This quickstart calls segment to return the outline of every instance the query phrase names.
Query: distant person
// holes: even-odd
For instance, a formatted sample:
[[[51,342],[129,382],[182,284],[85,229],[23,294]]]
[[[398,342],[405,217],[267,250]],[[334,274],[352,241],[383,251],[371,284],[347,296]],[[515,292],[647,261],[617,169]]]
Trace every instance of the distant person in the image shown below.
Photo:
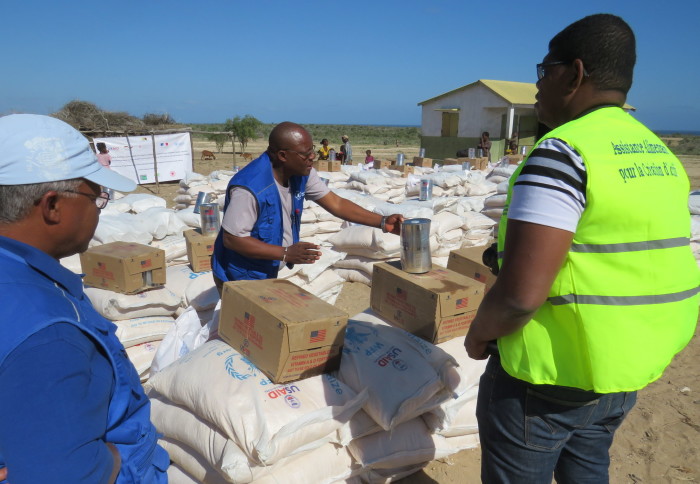
[[[516,130],[508,140],[507,149],[507,154],[517,154],[519,140],[518,138],[519,136],[517,131]]]
[[[342,144],[340,148],[342,160],[343,164],[352,164],[353,155],[352,154],[352,147],[349,141],[349,138],[346,134],[341,137]]]
[[[500,267],[497,281],[484,297],[464,342],[470,358],[489,360],[479,385],[476,411],[482,451],[481,478],[482,483],[551,483],[607,483],[609,479],[609,450],[615,433],[635,404],[638,391],[661,377],[665,369],[693,337],[698,317],[700,274],[690,246],[689,181],[682,164],[655,134],[622,109],[632,82],[636,58],[634,33],[625,21],[614,15],[595,14],[574,22],[549,40],[548,52],[537,66],[537,120],[550,128],[512,175],[498,235],[497,255]]]
[[[484,131],[481,135],[477,148],[482,150],[482,157],[487,157],[490,161],[490,151],[492,144],[490,139],[490,135],[488,131]]]
[[[111,156],[108,151],[104,142],[99,142],[96,144],[97,152],[97,159],[100,164],[106,168],[110,168],[111,164]]]
[[[375,162],[374,161],[374,157],[372,155],[372,154],[371,150],[367,149],[366,152],[365,162],[366,164]]]
[[[320,258],[319,245],[300,241],[300,226],[305,199],[313,201],[332,214],[347,221],[378,228],[398,235],[403,217],[397,214],[386,216],[371,212],[333,193],[320,178],[312,165],[316,155],[310,134],[300,125],[285,121],[273,128],[269,136],[269,146],[264,154],[249,164],[231,179],[227,188],[222,226],[215,242],[212,263],[214,279],[220,292],[225,281],[269,279],[276,278],[280,268],[286,264],[312,264]]]
[[[318,153],[318,160],[320,161],[324,161],[329,160],[331,148],[329,147],[329,143],[328,139],[324,138],[321,141],[321,146],[317,153]]]
[[[60,259],[86,251],[109,198],[106,187],[122,191],[133,191],[136,183],[100,165],[85,136],[66,123],[48,116],[19,114],[0,117],[0,323],[0,468],[6,468],[8,483],[87,483],[158,484],[167,482],[168,454],[157,442],[159,436],[150,420],[150,402],[145,394],[137,372],[116,335],[117,327],[97,312],[84,292],[82,277],[61,266]]]

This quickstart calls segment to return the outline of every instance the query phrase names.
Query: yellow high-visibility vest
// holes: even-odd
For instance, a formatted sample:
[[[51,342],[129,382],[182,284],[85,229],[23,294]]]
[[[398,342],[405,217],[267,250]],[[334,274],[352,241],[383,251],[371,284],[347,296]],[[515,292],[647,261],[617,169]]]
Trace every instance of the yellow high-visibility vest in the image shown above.
[[[547,300],[524,327],[498,341],[503,368],[512,376],[536,384],[554,384],[605,393],[637,390],[659,378],[673,357],[686,346],[693,334],[698,317],[700,273],[690,247],[689,180],[680,162],[653,133],[619,107],[603,107],[563,125],[547,134],[543,139],[558,138],[570,145],[583,157],[587,172],[586,204],[565,261],[552,286]],[[516,177],[528,166],[525,160],[512,176],[498,239],[499,254],[504,250],[507,211]],[[537,156],[536,147],[529,156]]]

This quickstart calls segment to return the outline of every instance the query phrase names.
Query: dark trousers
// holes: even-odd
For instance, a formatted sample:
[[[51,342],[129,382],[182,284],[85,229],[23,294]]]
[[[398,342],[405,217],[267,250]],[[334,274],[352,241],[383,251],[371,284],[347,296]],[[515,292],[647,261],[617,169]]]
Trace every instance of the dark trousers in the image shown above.
[[[554,475],[558,484],[577,483],[609,483],[609,451],[614,433],[636,402],[636,392],[625,392],[609,394],[599,394],[572,388],[549,385],[533,385],[508,375],[502,367],[498,356],[491,356],[485,372],[481,377],[477,405],[477,415],[482,451],[482,483],[505,483],[550,484]]]

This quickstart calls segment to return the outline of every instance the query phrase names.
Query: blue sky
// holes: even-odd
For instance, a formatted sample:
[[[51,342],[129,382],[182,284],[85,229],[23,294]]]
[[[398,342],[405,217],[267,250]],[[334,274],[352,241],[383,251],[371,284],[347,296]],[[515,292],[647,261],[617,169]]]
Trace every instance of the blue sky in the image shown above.
[[[237,115],[251,114],[264,122],[296,121],[301,123],[420,125],[419,102],[483,78],[535,83],[535,65],[546,53],[548,40],[567,25],[588,14],[606,12],[621,15],[637,33],[637,69],[628,102],[638,108],[636,117],[655,130],[700,131],[700,65],[697,49],[700,44],[700,1],[696,0],[614,0],[578,2],[559,0],[473,2],[464,0],[402,1],[386,0],[326,1],[226,0],[150,0],[110,2],[7,0],[2,2],[0,40],[3,50],[0,83],[0,115],[12,112],[52,113],[74,98],[95,103],[103,109],[141,116],[145,113],[168,113],[181,123],[220,122]]]

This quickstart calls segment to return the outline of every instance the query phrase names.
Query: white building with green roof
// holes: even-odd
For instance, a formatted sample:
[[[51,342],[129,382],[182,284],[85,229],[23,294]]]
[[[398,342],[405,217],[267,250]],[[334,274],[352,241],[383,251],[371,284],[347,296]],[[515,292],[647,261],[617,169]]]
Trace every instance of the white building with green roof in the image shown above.
[[[528,83],[494,80],[480,80],[418,103],[422,107],[421,138],[421,146],[426,149],[426,157],[441,159],[455,156],[457,151],[476,147],[483,131],[489,132],[492,143],[491,161],[496,162],[505,153],[506,141],[518,132],[519,146],[531,147],[535,143],[538,127],[534,107],[537,90],[535,83]],[[627,110],[634,110],[633,106],[625,105]]]

